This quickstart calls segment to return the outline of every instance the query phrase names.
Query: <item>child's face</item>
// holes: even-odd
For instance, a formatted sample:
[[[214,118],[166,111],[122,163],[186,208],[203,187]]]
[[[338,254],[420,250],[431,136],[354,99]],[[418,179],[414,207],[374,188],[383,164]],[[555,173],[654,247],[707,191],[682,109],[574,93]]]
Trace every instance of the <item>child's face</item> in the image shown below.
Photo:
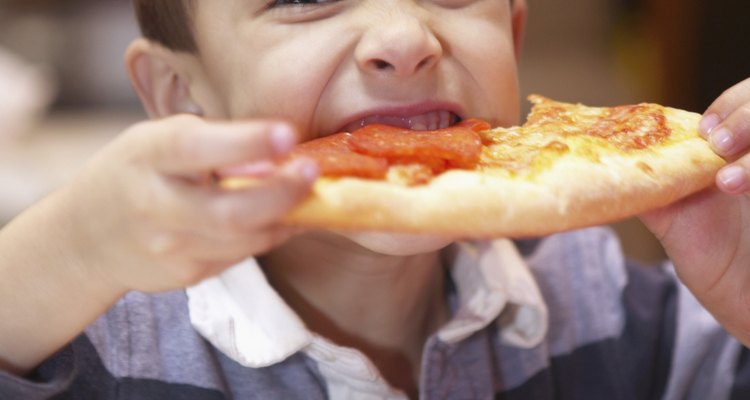
[[[431,128],[443,127],[458,118],[475,117],[487,120],[496,126],[516,123],[519,114],[515,32],[521,31],[514,24],[514,10],[521,9],[517,0],[515,8],[506,0],[276,0],[269,5],[269,0],[196,1],[194,29],[200,51],[191,83],[191,92],[208,117],[235,119],[253,117],[280,117],[295,123],[306,141],[364,123],[383,122]],[[518,26],[523,23],[523,16],[515,19]]]
[[[296,124],[304,141],[368,123],[383,122],[419,129],[434,129],[447,126],[459,118],[478,117],[498,126],[517,123],[519,111],[516,59],[518,42],[525,16],[524,1],[492,0],[275,0],[269,6],[269,0],[196,1],[194,29],[199,49],[189,83],[192,96],[209,118],[282,118]],[[408,254],[438,249],[453,240],[446,238],[413,238],[396,240],[388,234],[347,235],[357,243],[377,252]]]

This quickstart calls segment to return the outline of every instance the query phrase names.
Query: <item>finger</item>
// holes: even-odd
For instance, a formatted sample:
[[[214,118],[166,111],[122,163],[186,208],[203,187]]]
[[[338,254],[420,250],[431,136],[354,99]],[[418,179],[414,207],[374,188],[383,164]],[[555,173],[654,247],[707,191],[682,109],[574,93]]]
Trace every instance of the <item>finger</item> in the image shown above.
[[[700,131],[704,138],[708,138],[712,130],[724,121],[735,110],[744,104],[750,96],[750,78],[735,85],[721,94],[708,108],[704,113],[700,125]]]
[[[712,129],[708,138],[709,142],[716,153],[726,158],[730,158],[746,151],[750,143],[750,102],[746,102],[738,107],[724,119],[724,121]]]
[[[284,164],[270,177],[256,181],[250,186],[243,189],[226,191],[220,196],[215,197],[208,205],[208,211],[218,228],[236,232],[245,232],[272,224],[278,221],[309,195],[312,184],[318,176],[317,164],[311,160],[299,157]]]
[[[745,156],[737,161],[724,167],[717,173],[716,182],[718,188],[725,193],[738,195],[750,192],[750,156]]]
[[[227,235],[245,234],[272,224],[280,219],[309,194],[313,182],[317,176],[317,166],[312,160],[300,158],[288,162],[276,167],[275,171],[269,176],[255,181],[252,186],[236,190],[225,190],[210,186],[195,186],[178,179],[167,180],[164,184],[155,187],[160,191],[155,195],[141,196],[138,209],[143,211],[145,221],[159,220],[162,225],[182,230],[187,226],[193,226]]]
[[[225,179],[248,177],[249,178],[260,178],[270,176],[276,168],[276,164],[272,161],[267,160],[259,161],[258,162],[246,163],[240,165],[232,166],[215,171],[215,177],[220,182]]]
[[[244,163],[277,158],[288,153],[297,141],[297,135],[287,123],[269,121],[231,122],[222,123],[208,122],[193,116],[183,115],[162,120],[148,132],[143,134],[149,136],[146,141],[147,150],[144,157],[163,172],[178,174],[187,174],[207,171]]]

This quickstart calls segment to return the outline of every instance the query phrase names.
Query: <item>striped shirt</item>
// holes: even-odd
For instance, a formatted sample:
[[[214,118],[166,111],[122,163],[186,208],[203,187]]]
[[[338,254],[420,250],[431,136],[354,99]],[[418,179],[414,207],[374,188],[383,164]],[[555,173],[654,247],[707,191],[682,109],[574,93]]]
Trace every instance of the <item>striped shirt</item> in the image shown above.
[[[508,275],[490,276],[479,265],[492,257],[465,258],[465,267],[454,267],[451,272],[452,289],[447,293],[455,311],[449,324],[431,337],[424,346],[419,395],[421,399],[750,399],[750,363],[746,349],[727,334],[676,279],[669,266],[646,268],[626,264],[615,236],[605,228],[594,228],[551,236],[541,240],[516,243],[527,264],[533,286],[517,290],[507,288]],[[213,333],[200,328],[195,292],[188,290],[152,295],[129,293],[73,342],[24,379],[0,372],[0,399],[265,399],[400,398],[404,395],[388,386],[360,353],[305,334],[303,327],[297,327],[301,340],[276,339],[284,332],[266,331],[268,353],[256,359],[261,350],[251,352],[221,348],[222,344],[241,342],[217,338],[222,332],[232,334],[236,329],[215,329]],[[476,243],[463,250],[470,256],[473,250],[492,253],[497,243]],[[538,290],[542,307],[523,294]],[[511,281],[529,284],[525,278]]]

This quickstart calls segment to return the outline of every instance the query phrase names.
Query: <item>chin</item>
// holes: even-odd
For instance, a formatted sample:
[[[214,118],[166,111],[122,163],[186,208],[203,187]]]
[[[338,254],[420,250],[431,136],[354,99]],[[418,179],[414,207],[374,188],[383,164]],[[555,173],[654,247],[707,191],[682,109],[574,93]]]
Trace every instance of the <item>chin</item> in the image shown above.
[[[446,237],[442,236],[375,232],[362,232],[354,233],[348,232],[346,233],[339,233],[361,246],[373,252],[386,255],[395,256],[405,256],[421,254],[437,251],[447,246],[455,241],[455,238]]]

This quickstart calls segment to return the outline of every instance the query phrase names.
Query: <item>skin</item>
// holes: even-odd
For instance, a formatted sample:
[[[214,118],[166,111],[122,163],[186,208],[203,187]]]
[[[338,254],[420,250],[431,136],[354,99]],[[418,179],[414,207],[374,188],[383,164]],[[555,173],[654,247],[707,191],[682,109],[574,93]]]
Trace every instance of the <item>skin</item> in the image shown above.
[[[229,1],[219,4],[199,2],[195,11],[195,29],[200,55],[180,59],[188,94],[208,118],[233,119],[282,116],[298,130],[302,141],[338,132],[342,127],[367,115],[406,116],[447,109],[461,116],[474,115],[505,126],[517,121],[519,111],[513,12],[508,3],[491,0],[420,1],[338,1],[321,5],[279,7],[267,10],[262,2]],[[267,276],[311,329],[343,345],[357,347],[372,359],[390,383],[414,396],[417,390],[422,348],[426,338],[447,320],[447,308],[443,300],[443,279],[439,251],[455,239],[440,237],[409,237],[380,234],[333,234],[326,232],[308,232],[272,250],[262,260]],[[476,37],[493,37],[493,41],[476,41]],[[310,43],[325,43],[325,52]],[[522,16],[522,6],[514,11]]]
[[[750,157],[747,153],[750,142],[750,80],[745,80],[724,92],[706,111],[700,127],[702,135],[709,141],[716,153],[731,162],[717,173],[716,187],[666,208],[645,215],[642,219],[660,240],[675,265],[680,278],[701,302],[730,333],[746,345],[750,344],[750,270],[747,265],[750,258],[749,238],[750,209],[748,199],[750,188]]]
[[[269,280],[312,329],[341,344],[356,347],[369,356],[392,385],[416,396],[423,341],[447,319],[441,266],[450,262],[446,247],[454,238],[294,231],[279,224],[280,218],[306,196],[318,170],[309,160],[275,164],[297,142],[329,134],[366,115],[407,116],[441,108],[501,125],[516,124],[519,107],[516,62],[525,16],[525,3],[488,0],[345,0],[317,5],[269,7],[264,0],[218,2],[199,2],[194,14],[199,54],[176,53],[142,39],[134,42],[125,56],[131,79],[153,121],[133,126],[94,157],[75,180],[17,218],[0,232],[0,305],[0,368],[20,374],[26,373],[71,340],[129,290],[156,292],[186,287],[218,273],[245,257],[259,256]],[[645,222],[662,239],[682,278],[712,313],[745,344],[750,343],[750,318],[745,295],[748,282],[746,235],[750,157],[745,155],[750,138],[750,83],[739,84],[720,97],[707,112],[705,131],[719,151],[722,126],[735,141],[723,155],[737,161],[718,175],[718,188],[643,217]],[[227,193],[209,184],[212,172],[222,175],[243,174],[258,178],[257,186]]]

